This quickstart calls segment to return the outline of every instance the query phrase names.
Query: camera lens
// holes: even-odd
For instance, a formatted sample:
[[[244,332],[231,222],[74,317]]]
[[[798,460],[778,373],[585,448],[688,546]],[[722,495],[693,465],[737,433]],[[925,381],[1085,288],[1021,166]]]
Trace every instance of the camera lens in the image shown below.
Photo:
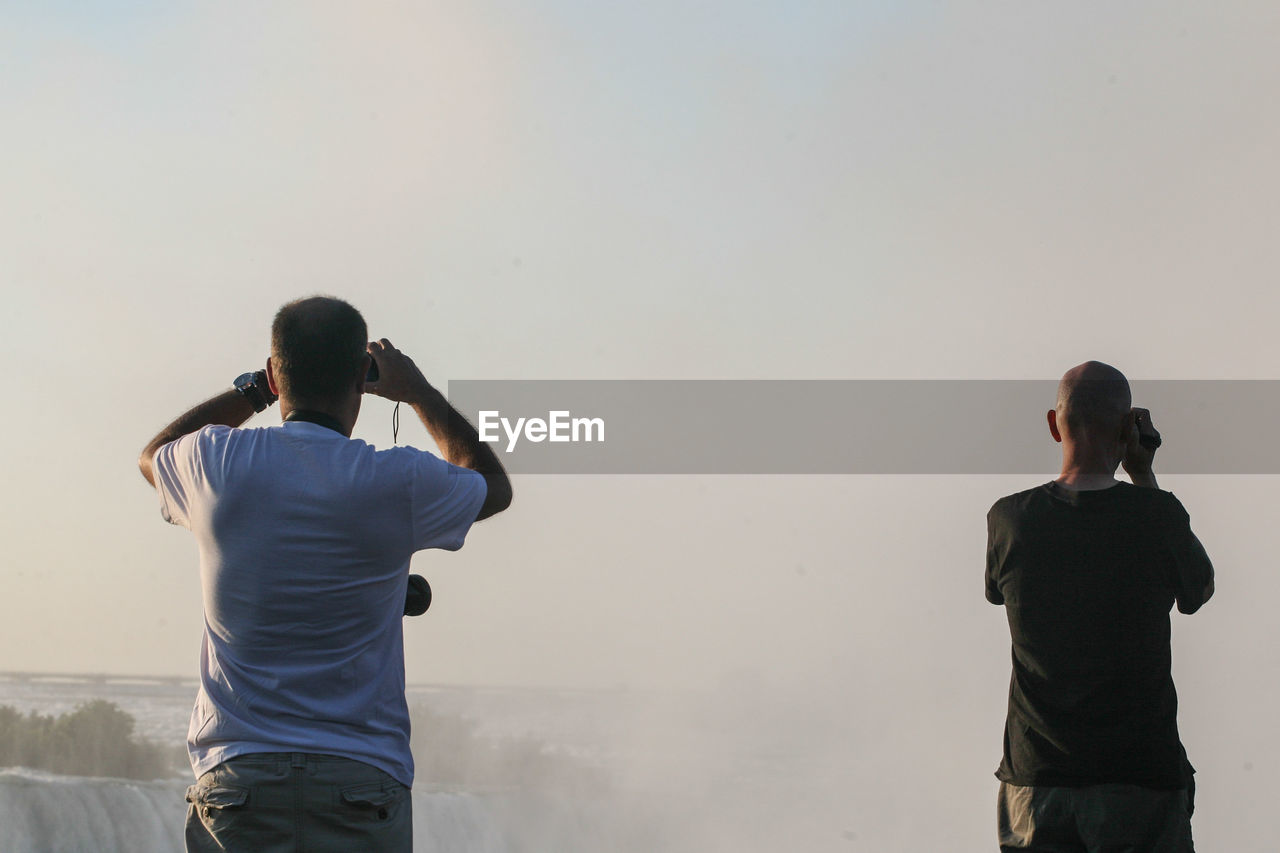
[[[419,616],[426,612],[431,603],[432,597],[431,589],[425,578],[419,575],[411,574],[408,579],[408,586],[404,611],[405,616]]]

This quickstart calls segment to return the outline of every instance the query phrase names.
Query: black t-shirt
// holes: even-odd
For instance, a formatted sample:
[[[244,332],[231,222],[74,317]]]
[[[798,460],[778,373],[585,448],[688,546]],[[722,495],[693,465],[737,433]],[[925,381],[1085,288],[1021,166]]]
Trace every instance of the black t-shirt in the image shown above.
[[[1170,492],[1123,483],[1097,491],[1073,491],[1051,483],[1000,499],[988,513],[987,600],[1005,606],[1011,634],[1013,663],[1003,757],[996,777],[1020,786],[1080,786],[1121,782],[1159,789],[1186,788],[1193,771],[1186,758],[1176,724],[1177,699],[1171,673],[1169,612],[1176,601],[1181,612],[1195,612],[1211,592],[1212,566],[1191,531],[1187,512]]]

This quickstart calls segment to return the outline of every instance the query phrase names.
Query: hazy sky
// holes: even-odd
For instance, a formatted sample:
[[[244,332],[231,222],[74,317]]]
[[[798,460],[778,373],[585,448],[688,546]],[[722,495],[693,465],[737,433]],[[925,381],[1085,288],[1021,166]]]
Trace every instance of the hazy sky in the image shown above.
[[[270,316],[283,301],[318,291],[347,297],[438,384],[464,378],[1050,378],[1091,357],[1143,378],[1277,378],[1278,111],[1280,11],[1273,3],[601,3],[484,1],[469,3],[0,4],[0,275],[4,290],[1,347],[11,367],[3,433],[8,494],[0,521],[0,669],[195,674],[200,624],[194,541],[165,523],[134,462],[139,448],[170,418],[265,360]],[[476,527],[464,551],[415,558],[437,591],[433,611],[406,627],[410,681],[682,687],[732,684],[853,698],[877,718],[969,741],[984,781],[997,762],[1009,660],[1003,612],[982,602],[983,515],[996,496],[1034,484],[1034,478],[519,477],[511,512]],[[1192,762],[1218,772],[1214,796],[1261,797],[1250,768],[1277,764],[1273,478],[1168,477],[1219,567],[1219,597],[1194,619],[1175,618],[1175,664]],[[390,404],[369,399],[356,435],[390,444]],[[406,420],[401,440],[429,447],[424,430]],[[1240,426],[1240,441],[1266,440],[1266,424]]]

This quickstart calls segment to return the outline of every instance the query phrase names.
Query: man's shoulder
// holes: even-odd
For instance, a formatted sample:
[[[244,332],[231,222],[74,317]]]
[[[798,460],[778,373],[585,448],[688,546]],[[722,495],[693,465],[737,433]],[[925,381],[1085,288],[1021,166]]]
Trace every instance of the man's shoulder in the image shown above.
[[[995,501],[987,514],[990,520],[1009,519],[1041,513],[1055,513],[1065,511],[1075,511],[1134,514],[1152,519],[1186,520],[1188,516],[1180,501],[1172,492],[1154,488],[1140,487],[1123,481],[1108,489],[1075,491],[1063,488],[1051,482],[1002,497]]]
[[[377,449],[361,442],[363,453],[369,454],[368,458],[379,471],[389,476],[404,478],[416,484],[415,488],[425,487],[429,489],[451,489],[454,483],[464,482],[474,488],[476,483],[484,484],[484,477],[472,469],[455,465],[429,451],[406,445]]]
[[[178,457],[197,458],[202,456],[206,448],[227,440],[230,434],[238,430],[224,425],[205,425],[199,429],[176,438],[157,448],[155,460],[155,464],[161,465],[174,462]]]
[[[1048,485],[1042,484],[1028,489],[1001,497],[994,502],[988,512],[988,517],[999,517],[1023,511],[1028,507],[1047,496],[1046,491]]]
[[[240,455],[251,454],[272,442],[281,440],[283,433],[280,425],[245,427],[233,427],[217,424],[206,426],[187,436],[195,452],[202,455],[214,454],[217,458],[230,459]]]
[[[1157,488],[1138,486],[1122,481],[1116,488],[1117,496],[1126,506],[1135,510],[1170,516],[1177,518],[1186,517],[1187,513],[1180,501],[1172,492]]]
[[[361,452],[370,453],[372,458],[383,464],[396,468],[410,470],[420,467],[432,468],[436,466],[449,466],[447,462],[432,452],[409,445],[399,445],[391,447],[378,448],[360,441],[359,444]]]
[[[1133,485],[1132,489],[1137,492],[1149,493],[1143,496],[1153,511],[1168,521],[1180,524],[1189,522],[1189,514],[1178,498],[1171,492],[1156,488],[1140,488]]]

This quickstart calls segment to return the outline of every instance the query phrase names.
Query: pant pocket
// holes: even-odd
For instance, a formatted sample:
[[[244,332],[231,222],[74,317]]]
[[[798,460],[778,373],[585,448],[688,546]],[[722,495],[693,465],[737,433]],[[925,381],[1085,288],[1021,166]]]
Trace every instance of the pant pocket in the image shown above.
[[[351,786],[340,789],[340,798],[349,819],[376,824],[394,822],[408,795],[408,789],[398,783],[392,782],[378,782]]]
[[[188,819],[195,818],[213,838],[224,844],[235,836],[236,817],[242,813],[249,797],[248,789],[221,785],[205,786],[197,784],[187,788],[186,799],[193,810]]]

